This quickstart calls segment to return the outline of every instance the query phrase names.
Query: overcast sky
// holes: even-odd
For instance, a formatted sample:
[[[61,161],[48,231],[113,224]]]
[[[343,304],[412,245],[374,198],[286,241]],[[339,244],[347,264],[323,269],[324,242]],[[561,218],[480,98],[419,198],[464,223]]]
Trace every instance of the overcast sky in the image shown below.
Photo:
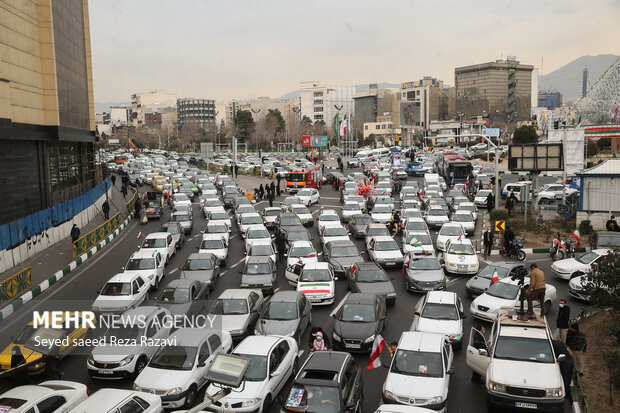
[[[618,54],[620,0],[449,0],[352,0],[348,1],[328,0],[245,0],[89,0],[95,102],[129,101],[131,93],[162,89],[184,98],[190,96],[223,100],[264,96],[277,97],[299,88],[299,81],[318,80],[325,84],[355,85],[376,82],[400,82],[420,79],[427,74],[454,85],[454,67],[490,61],[513,54],[521,62],[539,67],[544,56],[543,73],[548,73],[583,55]]]

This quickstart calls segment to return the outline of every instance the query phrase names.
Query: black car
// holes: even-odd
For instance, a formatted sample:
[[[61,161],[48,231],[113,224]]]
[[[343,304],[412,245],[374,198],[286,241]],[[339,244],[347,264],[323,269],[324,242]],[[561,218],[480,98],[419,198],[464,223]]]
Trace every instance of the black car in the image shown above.
[[[397,296],[393,285],[391,281],[391,277],[387,275],[386,271],[375,262],[359,262],[354,264],[346,274],[347,277],[348,289],[354,293],[365,293],[381,295],[385,300],[388,305],[394,305]]]
[[[282,404],[282,411],[293,413],[303,412],[362,413],[363,397],[363,385],[361,368],[349,353],[336,351],[314,351],[308,358],[296,376],[291,387]]]
[[[504,278],[516,276],[529,276],[529,271],[523,263],[507,261],[493,262],[481,270],[466,283],[466,292],[471,297],[475,297],[484,293],[490,285],[495,272],[497,270],[498,279],[500,280]]]
[[[364,236],[367,225],[374,223],[371,217],[366,214],[358,214],[351,217],[347,225],[349,230],[354,236],[356,238],[363,238]]]
[[[276,231],[278,231],[281,235],[285,235],[286,231],[291,228],[298,227],[303,227],[302,223],[298,216],[292,213],[282,213],[277,217],[275,221],[275,225]]]
[[[162,290],[158,297],[149,305],[153,305],[168,309],[173,316],[189,316],[203,314],[206,309],[208,294],[208,286],[196,280],[186,279],[177,279],[172,281],[166,286]]]
[[[334,328],[332,337],[335,348],[339,348],[351,352],[367,352],[371,351],[376,332],[381,332],[386,324],[386,314],[387,312],[385,300],[382,296],[374,294],[353,293],[348,296],[342,305],[334,315]]]
[[[326,174],[324,178],[324,182],[327,184],[333,184],[334,180],[338,179],[342,182],[346,181],[347,180],[345,176],[339,172],[330,172]]]
[[[294,226],[296,227],[291,227],[287,229],[284,233],[286,249],[287,252],[292,243],[296,241],[312,241],[312,238],[309,232],[305,227],[301,226]]]

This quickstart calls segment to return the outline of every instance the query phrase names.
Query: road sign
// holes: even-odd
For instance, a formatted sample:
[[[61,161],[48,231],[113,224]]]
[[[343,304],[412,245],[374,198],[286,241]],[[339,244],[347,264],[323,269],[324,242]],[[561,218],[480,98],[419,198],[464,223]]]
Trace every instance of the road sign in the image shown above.
[[[498,231],[504,231],[505,229],[505,221],[495,221],[495,230]]]

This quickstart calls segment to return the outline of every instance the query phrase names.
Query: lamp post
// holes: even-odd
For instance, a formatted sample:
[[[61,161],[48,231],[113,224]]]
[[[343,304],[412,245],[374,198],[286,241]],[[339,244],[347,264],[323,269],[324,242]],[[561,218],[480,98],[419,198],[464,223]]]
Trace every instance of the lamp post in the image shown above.
[[[261,109],[255,110],[252,108],[251,107],[251,111],[253,114],[257,114],[260,113]],[[258,134],[258,141],[257,148],[259,151],[259,155],[260,153],[260,134]],[[261,165],[262,163],[262,158],[261,160]]]

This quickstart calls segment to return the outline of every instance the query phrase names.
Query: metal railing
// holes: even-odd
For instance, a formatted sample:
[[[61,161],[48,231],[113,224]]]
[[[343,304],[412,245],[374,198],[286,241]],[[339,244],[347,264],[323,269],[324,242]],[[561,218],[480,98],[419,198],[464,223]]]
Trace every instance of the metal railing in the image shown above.
[[[0,283],[0,308],[12,301],[31,289],[32,285],[31,276],[31,267],[29,266],[18,272]]]
[[[74,260],[79,256],[90,249],[115,231],[120,226],[122,217],[120,211],[110,219],[84,236],[73,242],[72,255]]]

